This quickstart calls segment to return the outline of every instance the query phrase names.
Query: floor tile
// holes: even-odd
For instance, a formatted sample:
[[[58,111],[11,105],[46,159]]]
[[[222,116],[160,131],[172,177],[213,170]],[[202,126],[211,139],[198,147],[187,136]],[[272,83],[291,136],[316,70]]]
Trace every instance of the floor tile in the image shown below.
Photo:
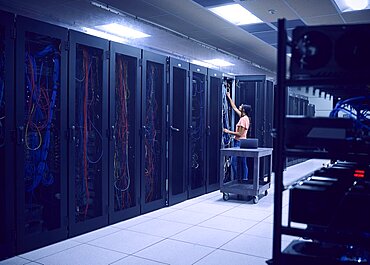
[[[128,230],[144,233],[165,238],[169,237],[187,229],[191,227],[193,225],[176,222],[169,221],[158,219],[153,219],[147,222],[143,223],[142,223],[132,227],[128,228]]]
[[[139,252],[135,253],[135,256],[146,258],[170,264],[183,265],[188,265],[192,264],[203,257],[214,251],[214,248],[207,247],[185,242],[175,241],[177,240],[166,239]]]
[[[156,236],[149,235],[127,230],[121,230],[121,231],[98,239],[88,243],[92,245],[112,250],[117,251],[128,254],[132,254],[164,239]]]
[[[200,223],[215,216],[214,214],[204,213],[194,212],[180,209],[180,210],[171,213],[158,217],[158,219],[160,219],[170,221],[183,223],[193,225],[199,224]]]
[[[0,261],[0,265],[22,265],[30,262],[30,260],[25,259],[18,256],[16,256],[2,261]]]
[[[162,216],[169,213],[176,211],[178,209],[171,207],[164,207],[166,208],[159,209],[155,211],[150,212],[143,215],[144,217],[151,218],[156,218],[160,216]]]
[[[120,231],[120,229],[109,226],[84,234],[79,236],[77,236],[72,238],[71,240],[83,243],[86,243],[93,240],[97,239],[101,237],[107,236],[107,235],[115,233]]]
[[[269,238],[273,239],[273,225],[272,223],[264,222],[260,222],[254,226],[246,231],[245,232],[244,234],[252,235]]]
[[[236,252],[268,259],[272,257],[272,239],[243,234],[234,239],[220,248],[222,249]]]
[[[30,260],[35,261],[44,257],[57,253],[76,246],[80,244],[82,244],[81,243],[71,240],[64,240],[64,241],[51,245],[32,251],[26,253],[18,256]]]
[[[258,257],[237,253],[224,250],[216,250],[209,255],[194,264],[195,265],[223,265],[227,264],[238,265],[266,265],[266,260],[267,259]]]
[[[203,246],[207,246],[215,248],[218,248],[238,235],[238,233],[231,232],[202,227],[196,226],[188,229],[172,237],[174,239],[190,243],[198,244]]]
[[[85,244],[80,245],[75,247],[41,259],[37,261],[46,265],[99,265],[106,265],[118,260],[126,256],[125,254],[116,252]]]
[[[167,263],[163,263],[146,259],[130,255],[118,261],[111,264],[112,265],[160,265],[165,264]]]
[[[142,216],[137,216],[137,217],[120,222],[115,224],[111,225],[111,227],[122,229],[125,229],[130,227],[133,226],[152,220],[153,218]]]
[[[217,229],[239,233],[243,233],[245,231],[258,223],[258,222],[254,221],[237,218],[219,215],[208,220],[203,222],[198,225],[199,226]]]
[[[235,205],[228,205],[226,201],[224,205],[223,205],[208,203],[200,203],[188,206],[189,207],[184,208],[184,210],[193,211],[195,212],[206,213],[217,215],[227,211],[235,207]]]
[[[222,216],[226,216],[244,219],[255,221],[261,221],[270,216],[272,213],[261,210],[258,210],[258,206],[254,207],[256,208],[246,210],[245,208],[239,207],[234,208],[221,214]]]

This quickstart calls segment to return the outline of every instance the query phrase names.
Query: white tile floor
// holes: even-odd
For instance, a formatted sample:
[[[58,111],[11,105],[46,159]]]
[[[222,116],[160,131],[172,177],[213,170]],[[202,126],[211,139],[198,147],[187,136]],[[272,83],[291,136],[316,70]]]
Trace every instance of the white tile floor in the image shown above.
[[[221,192],[217,191],[162,209],[73,238],[27,253],[0,262],[1,265],[35,264],[54,265],[87,265],[110,264],[119,265],[123,264],[144,265],[167,264],[180,265],[184,264],[209,265],[226,264],[239,265],[266,265],[265,261],[271,258],[272,254],[273,192],[273,187],[269,191],[269,195],[260,199],[259,204],[254,204],[250,201],[239,201],[232,195],[229,201],[223,201]],[[285,183],[304,175],[326,162],[322,160],[310,160],[289,168],[285,173]],[[289,197],[287,192],[283,199],[283,222],[286,222]],[[284,237],[282,242],[283,248],[291,241],[292,237]]]

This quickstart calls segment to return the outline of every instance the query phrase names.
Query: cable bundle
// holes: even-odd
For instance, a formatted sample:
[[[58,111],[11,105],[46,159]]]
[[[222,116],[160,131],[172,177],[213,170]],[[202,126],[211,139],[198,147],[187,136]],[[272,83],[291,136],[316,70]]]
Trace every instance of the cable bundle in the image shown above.
[[[115,124],[114,151],[114,179],[115,195],[117,203],[115,205],[115,209],[118,210],[129,208],[132,203],[129,189],[130,189],[131,180],[129,164],[129,137],[128,104],[130,93],[128,85],[128,62],[124,60],[123,56],[118,56],[116,62],[116,89],[115,93],[116,102],[115,106],[116,120]]]
[[[199,188],[203,183],[203,174],[202,170],[203,164],[203,153],[204,151],[202,147],[203,138],[205,134],[205,87],[204,76],[195,73],[193,76],[192,89],[192,122],[191,137],[192,171],[192,184]]]
[[[160,137],[161,123],[160,117],[161,113],[158,113],[158,106],[157,97],[161,95],[156,93],[156,89],[162,89],[159,85],[160,77],[161,79],[160,71],[155,64],[148,64],[147,70],[146,103],[145,131],[144,134],[145,162],[144,174],[145,178],[145,202],[151,202],[161,197],[161,186],[160,188],[161,181],[160,176],[161,162],[161,147],[159,137]]]
[[[339,101],[331,112],[329,117],[337,117],[338,113],[342,112],[348,115],[352,119],[356,122],[357,129],[366,130],[368,135],[370,132],[370,96],[359,96]]]
[[[101,161],[103,154],[102,144],[101,123],[102,104],[101,103],[102,92],[101,75],[101,54],[99,54],[91,48],[83,46],[78,46],[77,52],[77,62],[76,67],[77,73],[76,78],[76,123],[77,133],[75,150],[76,154],[76,176],[75,180],[76,190],[76,200],[77,222],[92,217],[99,213],[93,211],[99,206],[95,204],[94,198],[100,187],[101,171]],[[94,207],[89,211],[90,204]]]
[[[25,115],[25,152],[26,156],[25,169],[26,191],[33,193],[40,183],[46,186],[52,185],[54,181],[54,177],[49,167],[50,162],[48,155],[50,147],[51,135],[57,130],[53,123],[53,119],[55,119],[54,110],[58,104],[57,99],[57,95],[59,87],[60,54],[54,45],[50,44],[38,52],[34,53],[30,51],[26,52],[25,61],[26,94]],[[52,77],[52,82],[49,81],[51,75]]]
[[[228,101],[226,93],[227,93],[227,83],[225,80],[222,85],[222,128],[225,128],[230,130],[230,125],[229,114]],[[231,142],[231,139],[230,134],[223,132],[222,137],[222,141],[221,146],[224,147],[229,146]]]

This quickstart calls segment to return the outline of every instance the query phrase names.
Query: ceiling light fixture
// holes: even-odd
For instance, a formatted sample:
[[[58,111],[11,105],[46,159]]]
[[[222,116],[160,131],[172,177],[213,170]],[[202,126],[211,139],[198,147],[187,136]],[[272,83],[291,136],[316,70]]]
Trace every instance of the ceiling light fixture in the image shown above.
[[[109,24],[97,26],[95,27],[106,32],[108,32],[112,34],[120,36],[124,38],[130,39],[134,39],[141,38],[150,37],[150,35],[144,33],[134,29],[115,23],[111,23]]]
[[[205,67],[210,68],[214,67],[215,66],[209,63],[203,62],[205,61],[195,60],[191,60],[190,63]]]
[[[204,60],[204,62],[209,63],[216,66],[223,67],[229,66],[233,66],[234,64],[231,63],[221,59],[212,59],[210,60]]]
[[[115,41],[121,43],[127,43],[127,40],[123,38],[101,31],[90,28],[84,27],[82,27],[83,32],[87,33],[87,34],[91,35],[105,39],[112,40],[110,41]]]
[[[244,25],[249,24],[262,23],[262,20],[261,20],[239,4],[229,4],[231,5],[226,5],[210,8],[208,9],[212,12],[219,16],[236,25]]]
[[[369,0],[334,0],[337,6],[341,12],[346,12],[362,10],[366,9],[370,9]]]

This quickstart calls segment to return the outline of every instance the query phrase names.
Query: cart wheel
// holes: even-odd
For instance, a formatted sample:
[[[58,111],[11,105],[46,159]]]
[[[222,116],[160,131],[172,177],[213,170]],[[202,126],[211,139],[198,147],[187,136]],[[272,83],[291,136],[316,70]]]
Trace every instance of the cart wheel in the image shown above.
[[[266,196],[268,195],[268,191],[267,189],[264,193],[265,197]]]
[[[256,204],[257,204],[259,200],[258,196],[253,196],[253,203]]]
[[[229,200],[229,193],[223,193],[223,200],[225,201]]]

